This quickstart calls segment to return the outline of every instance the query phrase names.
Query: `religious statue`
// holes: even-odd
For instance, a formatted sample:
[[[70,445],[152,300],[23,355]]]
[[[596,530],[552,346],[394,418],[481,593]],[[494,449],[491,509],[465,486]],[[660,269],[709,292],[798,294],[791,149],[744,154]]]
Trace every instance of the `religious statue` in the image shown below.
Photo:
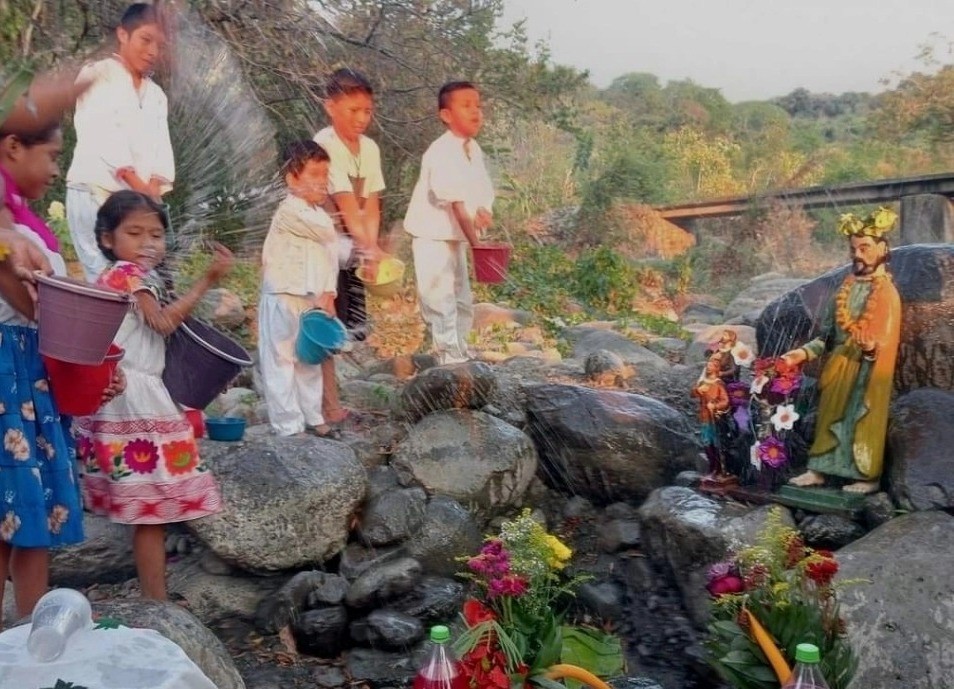
[[[897,223],[897,214],[889,208],[881,208],[863,218],[847,213],[840,218],[839,231],[849,239],[852,270],[823,314],[821,335],[799,348],[785,353],[782,358],[789,365],[797,366],[828,353],[819,379],[820,401],[813,442],[809,451],[808,470],[789,481],[796,486],[821,486],[831,476],[849,480],[842,490],[857,493],[869,493],[878,490],[882,470],[889,405],[900,336],[901,314],[900,297],[886,265],[889,259],[889,248],[885,236]]]
[[[727,384],[738,379],[740,372],[740,366],[736,358],[735,351],[738,347],[738,336],[736,332],[730,329],[725,329],[722,334],[714,349],[707,350],[707,354],[711,357],[717,357],[719,365],[719,377]]]
[[[731,433],[730,401],[725,381],[721,377],[721,357],[716,353],[709,357],[702,375],[690,393],[699,399],[699,419],[702,425],[701,433],[709,471],[703,482],[703,489],[709,488],[721,493],[726,486],[738,482],[727,472],[725,460]]]

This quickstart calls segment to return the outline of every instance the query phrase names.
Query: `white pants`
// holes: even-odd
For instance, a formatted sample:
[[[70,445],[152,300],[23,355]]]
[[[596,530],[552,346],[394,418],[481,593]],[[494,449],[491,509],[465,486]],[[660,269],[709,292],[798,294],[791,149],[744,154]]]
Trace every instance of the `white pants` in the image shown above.
[[[266,404],[271,427],[280,435],[291,435],[304,431],[306,426],[320,426],[324,424],[322,413],[322,373],[320,365],[309,365],[299,362],[295,354],[295,345],[299,330],[299,318],[301,313],[313,307],[313,300],[304,296],[263,293],[259,302],[258,317],[259,328],[258,339],[259,363]]]
[[[468,360],[466,339],[471,331],[473,320],[473,301],[468,272],[468,242],[437,240],[414,237],[412,243],[412,253],[422,315],[430,328],[436,355],[441,364],[462,362]]]
[[[66,213],[71,240],[84,271],[86,279],[90,282],[94,282],[110,263],[97,245],[94,228],[100,204],[96,196],[85,190],[71,187],[67,189],[66,202]]]

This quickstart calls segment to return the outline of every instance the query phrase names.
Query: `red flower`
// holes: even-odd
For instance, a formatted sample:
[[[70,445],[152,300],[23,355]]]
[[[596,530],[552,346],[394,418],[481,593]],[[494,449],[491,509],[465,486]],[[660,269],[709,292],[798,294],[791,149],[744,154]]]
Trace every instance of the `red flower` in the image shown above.
[[[745,588],[743,580],[737,576],[731,574],[713,580],[708,583],[706,587],[709,593],[715,598],[729,594],[735,594],[743,592]]]
[[[807,576],[819,586],[828,586],[837,572],[839,567],[832,552],[825,550],[816,550],[806,565],[805,571]]]
[[[198,464],[198,455],[194,441],[190,440],[183,440],[179,441],[172,441],[162,446],[162,452],[165,459],[165,467],[172,475],[186,474],[192,471]]]
[[[467,599],[464,603],[462,609],[463,615],[468,626],[473,627],[483,622],[496,620],[496,615],[491,609],[475,599]]]

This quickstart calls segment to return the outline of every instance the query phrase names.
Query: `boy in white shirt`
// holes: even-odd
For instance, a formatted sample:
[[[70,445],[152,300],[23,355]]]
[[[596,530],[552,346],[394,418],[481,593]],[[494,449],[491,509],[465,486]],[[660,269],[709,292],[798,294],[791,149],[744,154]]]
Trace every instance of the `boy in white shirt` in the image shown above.
[[[322,415],[322,367],[298,362],[295,351],[301,313],[318,307],[333,315],[338,268],[336,231],[332,220],[322,207],[326,199],[329,174],[329,157],[326,151],[313,141],[295,141],[285,149],[283,171],[288,193],[276,210],[262,251],[263,273],[262,292],[258,312],[259,358],[270,424],[278,435],[291,435],[310,430],[321,437],[332,434]]]
[[[479,234],[492,224],[493,184],[484,162],[482,150],[473,138],[480,130],[483,120],[479,90],[470,82],[458,81],[446,84],[440,89],[438,97],[439,115],[447,128],[446,132],[431,144],[423,156],[419,180],[415,186],[404,222],[405,229],[412,237],[412,253],[422,314],[430,328],[434,347],[440,363],[458,363],[468,360],[466,339],[471,330],[473,318],[473,301],[468,272],[467,248],[479,245]]]

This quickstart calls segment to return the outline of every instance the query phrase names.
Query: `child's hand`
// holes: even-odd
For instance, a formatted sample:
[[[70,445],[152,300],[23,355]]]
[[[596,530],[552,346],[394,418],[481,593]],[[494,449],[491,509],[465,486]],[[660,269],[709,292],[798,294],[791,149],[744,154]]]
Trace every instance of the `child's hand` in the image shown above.
[[[206,273],[206,275],[213,283],[217,282],[223,277],[230,272],[234,264],[234,257],[231,251],[221,244],[217,242],[213,244],[213,259],[211,264]]]
[[[477,209],[474,219],[474,226],[479,232],[490,228],[493,224],[493,217],[490,211],[482,207]]]
[[[335,294],[331,292],[325,292],[316,298],[315,303],[316,308],[320,309],[332,316],[336,315],[334,300],[335,302]]]
[[[102,397],[102,404],[106,404],[114,398],[125,391],[126,387],[126,378],[121,368],[116,367],[113,377],[109,385],[104,391]]]

